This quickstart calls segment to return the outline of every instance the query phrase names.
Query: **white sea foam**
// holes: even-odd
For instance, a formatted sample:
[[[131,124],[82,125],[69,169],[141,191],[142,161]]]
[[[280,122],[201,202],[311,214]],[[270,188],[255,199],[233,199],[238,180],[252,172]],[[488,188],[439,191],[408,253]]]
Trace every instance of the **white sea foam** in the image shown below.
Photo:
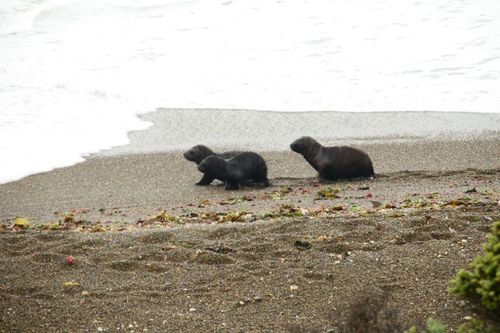
[[[149,125],[135,116],[160,107],[205,108],[239,108],[284,111],[417,111],[421,110],[446,111],[500,112],[500,2],[496,0],[443,0],[430,2],[402,0],[368,1],[355,0],[271,1],[93,0],[1,0],[0,5],[0,183],[34,173],[78,162],[84,154],[127,143],[127,131],[145,128]]]

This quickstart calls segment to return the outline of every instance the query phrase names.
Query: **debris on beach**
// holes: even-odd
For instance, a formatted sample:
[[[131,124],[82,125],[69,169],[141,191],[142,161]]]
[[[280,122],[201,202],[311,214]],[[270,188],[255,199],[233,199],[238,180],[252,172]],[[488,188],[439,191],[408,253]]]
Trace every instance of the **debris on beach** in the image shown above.
[[[230,198],[222,201],[217,204],[222,205],[233,205],[248,201],[252,201],[256,199],[256,197],[252,195],[248,194],[247,194],[242,197],[236,198]]]
[[[57,222],[53,222],[55,223],[44,223],[37,226],[39,230],[60,230],[61,225]]]
[[[15,228],[22,229],[26,229],[30,228],[31,224],[28,220],[28,219],[22,217],[18,217],[15,219],[14,226]]]
[[[230,211],[226,212],[209,212],[200,214],[201,219],[220,223],[231,222],[244,222],[252,218],[252,214],[246,211]]]
[[[168,214],[165,210],[161,210],[156,216],[150,217],[145,221],[148,222],[152,222],[156,221],[161,222],[174,222],[178,221],[178,217]]]
[[[264,216],[265,217],[275,218],[280,217],[301,217],[309,214],[309,210],[298,207],[297,207],[291,204],[283,204],[279,206],[277,210],[265,213]]]
[[[272,192],[271,195],[270,194],[272,200],[280,200],[282,199],[289,194],[293,192],[293,189],[290,187],[283,187],[278,190]]]
[[[65,223],[70,223],[74,222],[74,215],[73,213],[69,213],[65,215],[63,221]]]
[[[293,193],[293,189],[291,187],[287,186],[288,187],[282,187],[277,190],[275,190],[271,192],[266,192],[258,197],[259,199],[264,200],[271,200],[276,201],[284,199],[289,194]]]
[[[315,199],[315,200],[334,199],[339,198],[341,197],[337,194],[342,190],[339,188],[332,187],[329,187],[322,189],[317,192]]]
[[[298,240],[294,242],[294,247],[295,247],[300,250],[307,250],[311,248],[312,246],[310,242]]]
[[[198,208],[203,208],[209,205],[210,205],[210,203],[208,199],[203,199],[205,200],[201,200],[198,205]]]
[[[444,206],[448,206],[455,207],[466,205],[466,200],[465,200],[462,198],[459,199],[451,200],[445,203]]]
[[[75,263],[75,259],[72,255],[68,255],[66,259],[66,264],[69,265],[74,265]]]
[[[230,198],[223,201],[219,202],[219,205],[234,205],[242,202],[245,200],[242,198]]]
[[[58,220],[32,224],[25,217],[17,217],[14,221],[6,219],[0,227],[0,232],[56,232],[72,230],[83,232],[113,232],[130,230],[136,228],[168,228],[184,224],[205,224],[263,221],[272,221],[276,219],[305,217],[304,221],[316,217],[352,216],[365,217],[376,215],[386,218],[394,218],[440,210],[467,210],[490,205],[500,206],[499,195],[494,189],[483,187],[473,187],[468,183],[466,187],[454,192],[412,191],[388,194],[374,186],[356,185],[319,186],[314,190],[315,184],[304,187],[283,186],[268,192],[247,193],[241,196],[211,201],[202,198],[197,202],[189,203],[179,207],[182,211],[176,211],[176,208],[161,208],[154,213],[137,217],[135,225],[124,219],[117,220],[119,214],[126,217],[132,213],[125,214],[119,207],[97,209],[94,213],[101,213],[93,221],[91,216],[84,220],[79,214],[89,213],[89,209],[82,208],[63,211],[59,210],[54,213]],[[105,216],[111,216],[109,220],[101,221]],[[273,205],[273,201],[280,201],[280,205]],[[227,211],[228,206],[235,207]],[[485,215],[484,219],[492,218]]]

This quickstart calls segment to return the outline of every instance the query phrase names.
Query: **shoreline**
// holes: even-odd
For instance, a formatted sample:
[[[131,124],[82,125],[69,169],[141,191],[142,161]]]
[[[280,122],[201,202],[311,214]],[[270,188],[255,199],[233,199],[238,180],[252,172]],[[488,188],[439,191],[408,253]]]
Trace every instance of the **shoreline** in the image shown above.
[[[67,152],[59,155],[52,152],[45,154],[42,148],[35,156],[40,163],[18,165],[6,156],[3,157],[8,162],[2,175],[4,181],[30,173],[30,175],[72,165],[96,156],[111,156],[144,153],[172,152],[186,149],[200,143],[222,150],[231,149],[261,151],[288,151],[290,143],[300,136],[307,135],[313,136],[325,145],[348,145],[385,144],[442,140],[453,141],[495,139],[500,139],[500,113],[415,111],[393,112],[353,112],[331,111],[288,112],[260,110],[230,109],[183,109],[169,108],[136,115],[139,119],[152,125],[144,130],[130,131],[122,141],[128,143],[87,153]],[[15,181],[28,176],[10,180]],[[8,178],[9,170],[13,172]]]
[[[185,150],[200,143],[216,148],[229,149],[241,149],[257,151],[288,151],[290,143],[299,137],[306,135],[314,137],[324,145],[356,145],[374,143],[379,144],[399,142],[438,140],[461,140],[494,139],[500,138],[500,113],[436,112],[329,112],[280,112],[270,111],[207,109],[177,109],[171,108],[140,115],[141,120],[153,123],[152,127],[139,131],[129,132],[129,144],[101,151],[92,155],[105,156]]]

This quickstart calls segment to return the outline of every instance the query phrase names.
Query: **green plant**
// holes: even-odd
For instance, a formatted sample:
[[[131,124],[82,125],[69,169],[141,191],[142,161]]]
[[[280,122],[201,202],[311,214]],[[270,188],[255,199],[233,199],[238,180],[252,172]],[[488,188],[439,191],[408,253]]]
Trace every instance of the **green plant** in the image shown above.
[[[446,325],[445,325],[439,321],[432,318],[428,318],[427,325],[425,330],[419,332],[424,333],[445,333],[446,331]],[[418,333],[417,327],[413,326],[408,330],[404,332],[406,333]]]
[[[500,327],[494,326],[489,326],[485,324],[482,320],[478,319],[473,319],[468,322],[460,325],[457,331],[459,333],[495,333],[499,332]],[[447,328],[444,324],[439,321],[432,318],[429,318],[427,322],[427,326],[425,330],[420,331],[420,333],[443,333],[447,332]],[[418,329],[414,325],[408,330],[403,333],[419,333]]]
[[[471,321],[464,324],[460,325],[458,329],[458,333],[493,333],[498,332],[500,328],[498,327],[487,326],[484,322],[478,319],[472,319]]]
[[[451,282],[450,292],[462,296],[470,297],[473,299],[479,299],[484,306],[489,310],[495,312],[500,310],[500,220],[493,224],[492,232],[488,237],[488,241],[484,248],[485,254],[475,258],[470,265],[470,270],[460,270]]]

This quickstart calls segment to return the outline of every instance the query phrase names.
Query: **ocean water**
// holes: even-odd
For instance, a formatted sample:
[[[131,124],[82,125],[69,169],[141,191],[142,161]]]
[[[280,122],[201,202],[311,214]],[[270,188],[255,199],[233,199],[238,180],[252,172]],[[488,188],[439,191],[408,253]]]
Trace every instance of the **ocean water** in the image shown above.
[[[281,111],[341,111],[362,112],[385,111],[450,111],[500,113],[500,0],[447,0],[425,1],[393,0],[370,1],[366,0],[255,1],[233,0],[210,1],[162,0],[1,0],[0,5],[0,183],[18,179],[26,175],[76,163],[82,160],[82,156],[128,142],[127,132],[146,128],[152,124],[136,116],[162,108],[187,108],[250,109]]]

